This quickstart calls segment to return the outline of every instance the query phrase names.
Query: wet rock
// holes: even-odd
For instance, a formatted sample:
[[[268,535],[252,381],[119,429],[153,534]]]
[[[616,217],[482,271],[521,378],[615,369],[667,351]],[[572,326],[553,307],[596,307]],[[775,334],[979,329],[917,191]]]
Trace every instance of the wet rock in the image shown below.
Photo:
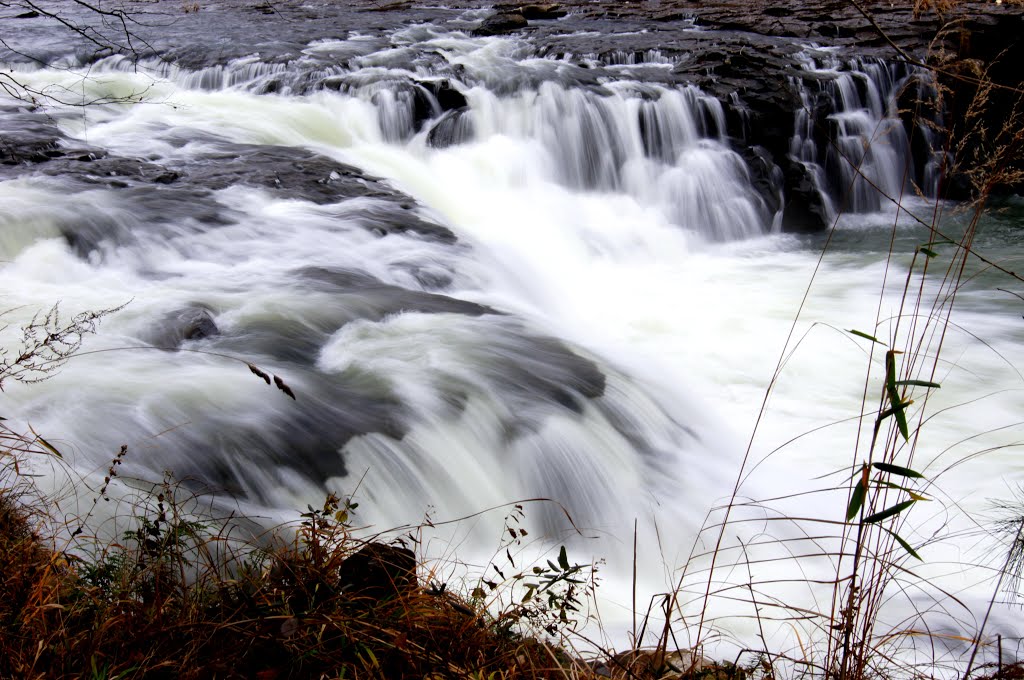
[[[357,217],[357,221],[367,229],[381,236],[399,233],[414,233],[443,243],[455,243],[456,236],[447,228],[424,220],[402,206],[414,203],[408,196],[390,187],[383,181],[356,168],[302,149],[285,147],[229,144],[220,151],[192,161],[173,170],[181,175],[176,183],[207,193],[239,184],[259,186],[283,198],[306,200],[318,204],[332,204],[355,198],[373,199]]]
[[[510,433],[529,431],[534,426],[530,414],[538,405],[555,404],[572,412],[581,413],[586,399],[594,399],[604,394],[606,379],[603,373],[594,362],[581,356],[564,343],[554,338],[528,335],[520,338],[504,336],[492,338],[492,345],[484,352],[494,373],[490,377],[504,394],[516,404],[521,421],[510,429]]]
[[[312,288],[329,292],[337,309],[348,308],[352,320],[358,319],[378,321],[395,314],[404,312],[460,314],[470,316],[500,313],[492,308],[439,294],[411,290],[385,283],[363,272],[358,272],[318,267],[307,267],[294,272],[309,283]]]
[[[524,28],[528,26],[528,21],[521,11],[499,11],[483,20],[479,27],[474,30],[473,34],[479,36],[491,36],[507,34]]]
[[[536,4],[501,3],[493,7],[500,12],[517,12],[523,15],[526,20],[547,20],[561,18],[567,15],[567,10],[558,3]]]
[[[393,201],[379,202],[374,205],[367,205],[358,216],[358,221],[368,230],[381,237],[393,234],[414,233],[434,241],[451,244],[456,242],[456,236],[447,228],[422,219],[407,209],[403,209],[397,200],[398,196],[392,196]]]
[[[377,6],[370,7],[367,11],[378,12],[389,12],[399,10],[409,10],[413,5],[412,0],[399,0],[399,1]]]
[[[416,562],[414,553],[407,548],[373,542],[367,544],[342,562],[339,569],[341,591],[353,597],[362,597],[378,600],[410,593],[417,589]]]
[[[216,152],[191,160],[188,164],[174,169],[189,183],[215,191],[241,184],[265,188],[284,196],[305,200],[319,204],[333,203],[350,198],[387,196],[393,194],[374,178],[369,178],[359,169],[301,149],[285,147],[237,144],[225,144]]]
[[[427,135],[427,142],[429,146],[440,149],[461,144],[473,140],[474,130],[470,113],[468,108],[448,112],[443,116],[432,126]]]
[[[468,102],[465,96],[457,89],[452,85],[451,81],[447,79],[433,81],[426,81],[422,83],[422,86],[432,93],[441,111],[446,112],[468,108]]]
[[[194,306],[185,308],[169,313],[143,334],[143,339],[150,345],[163,349],[178,349],[185,341],[193,341],[217,336],[220,332],[209,310],[201,306]]]
[[[372,374],[352,370],[326,379],[314,369],[296,363],[260,368],[281,379],[297,395],[294,401],[248,372],[254,394],[262,394],[266,404],[259,409],[259,418],[240,419],[238,413],[229,410],[205,409],[201,414],[191,411],[181,414],[195,423],[164,442],[176,473],[257,503],[269,503],[272,496],[267,489],[286,488],[300,480],[302,485],[320,485],[327,479],[347,476],[349,472],[342,450],[352,438],[373,433],[398,440],[405,435],[409,414],[387,381]],[[255,358],[261,354],[252,351],[251,335],[240,329],[230,337],[223,336],[216,341],[215,352]],[[287,342],[287,332],[277,333],[277,342]],[[303,358],[307,365],[316,359],[315,353]]]
[[[853,38],[857,33],[859,26],[851,25],[843,23],[829,22],[815,25],[813,31],[819,35],[829,38]]]
[[[752,184],[763,201],[769,215],[775,215],[782,207],[781,200],[784,189],[784,174],[782,169],[777,165],[769,152],[763,146],[755,145],[746,148],[742,155],[750,172]]]
[[[196,340],[215,336],[219,334],[219,330],[209,311],[201,308],[183,310],[177,314],[177,321],[180,325],[180,330],[184,340]]]
[[[49,162],[39,168],[41,174],[57,177],[72,177],[86,184],[104,186],[114,188],[123,188],[151,183],[170,184],[177,180],[180,174],[163,166],[141,159],[104,155],[103,151],[77,148],[64,150],[53,154]]]
[[[48,162],[56,157],[61,157],[65,152],[60,147],[63,137],[55,122],[46,119],[43,115],[32,112],[4,113],[3,122],[4,128],[0,135],[0,165],[15,166]]]
[[[791,162],[787,168],[785,180],[785,203],[783,215],[783,230],[794,232],[806,232],[819,231],[829,227],[832,217],[822,194],[822,188],[814,175],[814,171],[803,163]]]
[[[905,129],[908,133],[914,174],[913,182],[927,192],[931,189],[925,185],[933,179],[926,176],[929,166],[938,167],[944,153],[946,136],[940,125],[934,122],[941,120],[941,101],[934,83],[930,78],[918,75],[911,77],[897,95],[896,106]]]

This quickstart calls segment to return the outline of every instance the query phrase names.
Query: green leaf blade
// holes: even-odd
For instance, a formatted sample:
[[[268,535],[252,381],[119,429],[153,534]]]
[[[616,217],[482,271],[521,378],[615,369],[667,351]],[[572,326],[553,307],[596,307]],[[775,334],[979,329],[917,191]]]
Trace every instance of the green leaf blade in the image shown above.
[[[905,441],[909,441],[909,430],[905,408],[901,406],[900,408],[895,409],[893,414],[897,422],[898,428]]]
[[[862,522],[866,524],[872,524],[880,522],[896,515],[907,509],[918,501],[913,500],[904,501],[884,510],[866,517]]]
[[[907,541],[894,532],[887,529],[885,531],[891,535],[907,553],[922,562],[923,560]]]
[[[856,516],[863,504],[866,493],[866,487],[862,478],[857,483],[852,493],[849,505],[847,511],[846,520],[850,521]]]
[[[893,383],[897,386],[915,386],[931,388],[940,388],[941,384],[929,381],[917,380],[900,380]]]
[[[848,332],[854,335],[868,340],[874,343],[880,344],[886,347],[885,343],[879,340],[875,337],[871,335],[861,331],[854,329],[847,329],[847,333]]]
[[[886,473],[911,478],[917,478],[922,479],[925,477],[922,474],[912,469],[883,462],[875,462],[871,465],[876,469]]]

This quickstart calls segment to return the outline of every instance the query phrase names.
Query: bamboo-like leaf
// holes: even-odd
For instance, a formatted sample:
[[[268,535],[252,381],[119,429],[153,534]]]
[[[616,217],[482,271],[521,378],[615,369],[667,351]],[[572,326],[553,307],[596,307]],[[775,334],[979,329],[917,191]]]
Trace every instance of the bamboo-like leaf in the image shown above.
[[[886,387],[890,390],[895,390],[895,377],[896,373],[895,360],[896,350],[890,350],[886,352],[885,364],[886,362]],[[897,398],[894,402],[899,400]]]
[[[894,408],[898,408],[902,400],[902,399],[896,387],[894,382],[891,386],[887,384],[886,389],[886,394],[890,402]]]
[[[913,478],[925,478],[922,474],[911,469],[887,463],[880,462],[872,463],[872,467],[886,473]]]
[[[899,430],[905,441],[909,441],[909,429],[905,409],[901,404],[901,407],[894,410],[894,417],[896,420]]]
[[[63,459],[63,454],[50,443],[35,431],[30,424],[29,428],[39,443],[51,453],[59,458]]]
[[[899,381],[895,381],[895,386],[901,386],[905,385],[910,386],[915,386],[931,388],[941,388],[941,384],[929,381],[917,380],[901,380]]]
[[[902,491],[906,492],[912,499],[919,501],[930,501],[931,499],[911,489],[892,482],[879,482],[879,485],[883,487]]]
[[[883,529],[893,537],[903,548],[906,552],[920,561],[923,561],[919,554],[913,549],[907,541],[894,532],[883,527]]]
[[[857,514],[862,506],[866,493],[866,486],[863,479],[857,481],[857,483],[852,493],[846,516],[847,521],[852,520]]]
[[[896,419],[899,430],[905,440],[909,440],[909,431],[902,401],[896,386],[896,371],[895,356],[898,352],[894,350],[889,350],[886,354],[886,391],[892,407],[892,414]],[[880,415],[880,419],[885,417]]]
[[[878,420],[881,421],[888,417],[893,416],[896,418],[898,427],[901,434],[905,440],[909,441],[909,431],[905,411],[906,407],[914,403],[912,399],[896,404],[892,407],[883,411],[879,415]]]
[[[870,515],[863,520],[863,523],[868,524],[877,523],[896,515],[908,508],[916,502],[915,500],[908,500],[897,504],[880,512]]]
[[[563,571],[570,570],[570,565],[568,560],[567,553],[565,546],[563,545],[560,549],[558,560],[559,565]]]
[[[928,248],[920,247],[918,251],[930,258],[938,257],[938,253]]]
[[[879,420],[883,420],[888,417],[893,416],[897,409],[896,407],[892,407],[881,412],[878,418]],[[899,410],[902,410],[915,402],[911,399],[906,401],[902,402],[897,405]]]
[[[62,453],[51,444],[47,440],[40,436],[37,436],[37,440],[50,452],[59,458],[63,458]]]
[[[885,343],[877,339],[876,337],[855,329],[847,329],[847,332],[857,336],[868,340],[874,343],[880,344],[886,347]]]
[[[914,492],[914,490],[891,481],[883,481],[877,478],[875,481],[879,488],[886,488],[904,491],[908,493]]]

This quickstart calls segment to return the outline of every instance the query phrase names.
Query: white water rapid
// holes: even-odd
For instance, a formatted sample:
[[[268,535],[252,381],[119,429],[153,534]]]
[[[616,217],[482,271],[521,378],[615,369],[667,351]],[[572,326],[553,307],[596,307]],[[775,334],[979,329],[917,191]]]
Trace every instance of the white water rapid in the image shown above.
[[[788,235],[730,140],[722,103],[693,86],[648,82],[629,58],[611,59],[617,77],[589,84],[562,77],[571,59],[538,57],[525,39],[481,37],[435,26],[413,26],[384,40],[361,34],[306,45],[293,61],[265,63],[254,57],[202,68],[109,56],[85,66],[72,60],[46,67],[17,65],[18,81],[54,97],[37,110],[13,99],[0,102],[0,120],[10,127],[52,125],[66,147],[95,158],[50,161],[0,180],[0,277],[9,347],[21,324],[59,301],[63,314],[122,306],[57,374],[35,385],[4,384],[1,416],[43,434],[82,472],[101,476],[122,442],[129,446],[124,475],[158,480],[165,469],[227,493],[248,512],[281,521],[331,491],[357,494],[360,520],[382,527],[459,517],[526,498],[554,498],[588,538],[576,536],[556,504],[528,505],[527,521],[545,547],[568,541],[577,560],[606,557],[601,615],[608,633],[621,647],[628,627],[634,520],[638,525],[640,602],[675,583],[707,516],[732,490],[767,388],[785,347],[784,365],[750,450],[740,498],[794,497],[775,505],[795,515],[841,521],[845,510],[842,494],[798,495],[837,482],[853,462],[868,343],[844,331],[855,328],[886,340],[899,309],[898,292],[915,248],[935,238],[886,202],[869,184],[891,195],[909,194],[907,139],[891,105],[899,74],[873,62],[808,61],[838,108],[830,116],[844,160],[815,145],[807,117],[797,119],[792,154],[838,187],[829,210],[843,213],[823,259],[824,235]],[[1024,326],[1014,283],[975,260],[957,303],[914,465],[933,480],[934,503],[914,511],[920,521],[908,534],[926,561],[920,566],[980,613],[993,586],[984,568],[961,570],[960,563],[987,562],[983,537],[927,544],[930,538],[969,528],[993,497],[1009,497],[1024,474],[1018,447],[1024,402]],[[1024,206],[1014,201],[984,223],[977,247],[1014,270]],[[452,539],[474,561],[496,550],[504,509],[459,525]],[[771,593],[798,606],[828,607],[807,584],[780,583]],[[740,644],[758,634],[749,612],[736,604],[739,618],[721,623]],[[750,566],[762,582],[793,579],[792,561]],[[297,396],[294,401],[251,375],[244,361],[283,378]],[[777,529],[751,521],[729,533],[728,547]],[[1012,615],[999,610],[988,631],[1013,634]],[[673,62],[658,53],[642,68],[671,70]],[[908,205],[930,221],[930,204],[913,198]],[[781,625],[768,635],[778,643],[796,630]],[[720,577],[744,582],[747,566]],[[701,592],[700,559],[689,592]],[[848,159],[861,164],[865,179],[849,173]],[[890,238],[897,256],[886,271]],[[809,579],[823,565],[807,561]]]

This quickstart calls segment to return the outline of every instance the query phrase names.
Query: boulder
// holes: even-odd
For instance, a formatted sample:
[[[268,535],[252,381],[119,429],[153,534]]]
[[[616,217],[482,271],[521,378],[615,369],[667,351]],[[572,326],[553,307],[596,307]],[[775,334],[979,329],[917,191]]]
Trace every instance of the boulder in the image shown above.
[[[752,184],[764,202],[768,215],[775,215],[782,207],[781,203],[784,181],[784,174],[781,168],[777,165],[769,152],[763,146],[750,146],[743,150],[742,155],[750,173]]]
[[[425,81],[421,83],[424,88],[431,92],[434,96],[440,109],[445,112],[462,109],[468,106],[468,102],[465,96],[457,89],[452,85],[450,79],[443,79],[435,81]]]
[[[822,192],[822,188],[811,167],[801,162],[792,161],[787,169],[785,179],[785,205],[783,211],[783,229],[792,232],[807,232],[820,231],[829,227],[832,216]]]
[[[219,334],[219,330],[209,311],[202,308],[192,308],[179,311],[177,315],[177,321],[180,325],[180,330],[184,340],[196,340],[215,336]]]
[[[473,138],[474,130],[471,118],[468,114],[470,109],[466,108],[448,112],[437,121],[427,134],[427,144],[433,148],[445,148],[469,141]]]
[[[561,18],[567,15],[567,11],[562,6],[557,3],[534,4],[501,3],[493,7],[500,12],[519,12],[528,20],[547,20]]]
[[[487,17],[472,33],[477,36],[490,36],[507,34],[524,28],[528,26],[528,21],[522,12],[518,11],[501,11]]]
[[[156,347],[164,349],[177,349],[186,341],[198,340],[219,335],[219,330],[209,310],[201,306],[191,306],[169,313],[151,327],[143,336],[148,343]]]

